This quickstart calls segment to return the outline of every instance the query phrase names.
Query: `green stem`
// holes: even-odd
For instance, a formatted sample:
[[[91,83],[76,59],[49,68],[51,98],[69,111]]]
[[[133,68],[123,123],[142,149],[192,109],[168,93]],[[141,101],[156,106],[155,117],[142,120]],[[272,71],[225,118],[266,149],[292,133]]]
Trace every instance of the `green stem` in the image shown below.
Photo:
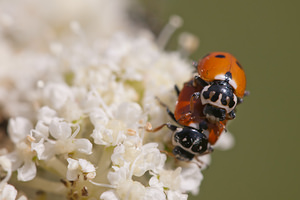
[[[39,190],[47,193],[51,193],[59,195],[66,195],[67,193],[67,189],[61,182],[55,181],[49,181],[49,180],[38,177],[37,177],[32,180],[27,182],[26,181],[26,185],[24,185],[19,181],[14,184],[17,185],[22,185],[27,187],[25,188],[30,188],[35,190]]]
[[[58,174],[59,177],[66,177],[67,169],[67,167],[65,163],[64,163],[56,157],[54,157],[48,161],[41,162],[38,164],[40,164],[39,166],[45,169],[47,170],[45,171],[55,172],[53,173]]]

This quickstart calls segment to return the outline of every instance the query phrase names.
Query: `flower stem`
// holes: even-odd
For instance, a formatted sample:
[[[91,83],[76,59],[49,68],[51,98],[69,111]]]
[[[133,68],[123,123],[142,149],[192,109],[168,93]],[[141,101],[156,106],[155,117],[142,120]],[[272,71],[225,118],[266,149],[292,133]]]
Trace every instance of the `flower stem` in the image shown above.
[[[41,161],[40,166],[45,169],[53,172],[57,174],[61,177],[65,177],[67,172],[67,168],[66,163],[65,165],[62,161],[55,157],[53,157],[53,158],[46,162],[42,162]]]
[[[36,178],[28,182],[26,182],[26,187],[28,187],[32,189],[39,190],[44,192],[49,193],[60,195],[65,195],[67,191],[67,189],[61,182],[55,181],[50,181],[46,179],[38,177],[36,177]],[[18,182],[14,184],[16,185],[21,183],[22,182]]]

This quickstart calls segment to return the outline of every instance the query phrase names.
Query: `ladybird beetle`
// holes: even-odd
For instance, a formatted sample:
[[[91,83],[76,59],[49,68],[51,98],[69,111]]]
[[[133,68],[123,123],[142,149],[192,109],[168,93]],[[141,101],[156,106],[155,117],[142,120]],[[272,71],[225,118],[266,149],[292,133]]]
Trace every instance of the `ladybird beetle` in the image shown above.
[[[193,100],[191,103],[191,99],[194,93],[202,91],[204,87],[201,84],[194,86],[193,81],[195,80],[191,80],[185,83],[183,87],[178,96],[178,99],[175,107],[174,116],[174,120],[183,126],[192,127],[196,129],[201,129],[208,139],[209,144],[214,145],[225,128],[227,120],[220,121],[217,123],[210,123],[207,119],[203,112],[205,105],[203,105],[201,101],[197,101]],[[193,106],[191,109],[191,104]]]
[[[203,58],[197,63],[195,63],[195,67],[197,67],[198,75],[194,79],[194,86],[200,85],[204,86],[202,90],[194,93],[192,97],[191,102],[193,101],[192,99],[196,99],[200,97],[201,101],[204,106],[203,110],[204,114],[208,119],[209,121],[214,122],[226,120],[235,118],[235,108],[238,103],[242,102],[242,99],[247,92],[245,92],[246,84],[246,78],[245,73],[241,65],[235,57],[229,53],[223,52],[214,52],[207,55]]]
[[[173,132],[172,137],[172,144],[174,147],[172,152],[176,159],[183,161],[190,161],[197,155],[203,155],[212,152],[213,149],[209,146],[208,140],[206,136],[201,129],[197,129],[192,127],[184,126],[177,126],[173,125],[170,123],[166,123],[154,129],[147,129],[147,131],[151,132],[155,132],[159,130],[165,126],[168,128]],[[169,112],[170,116],[171,115],[175,116],[171,113],[173,112]]]

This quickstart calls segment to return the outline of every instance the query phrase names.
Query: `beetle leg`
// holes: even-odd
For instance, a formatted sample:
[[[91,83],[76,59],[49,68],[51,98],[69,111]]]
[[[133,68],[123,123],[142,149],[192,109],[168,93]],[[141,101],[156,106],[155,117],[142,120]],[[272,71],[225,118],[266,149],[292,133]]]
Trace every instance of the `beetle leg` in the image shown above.
[[[177,85],[175,83],[174,88],[176,92],[177,96],[179,96],[180,92],[180,91]]]
[[[152,126],[149,125],[145,127],[146,131],[151,132],[156,132],[160,130],[161,129],[166,126],[168,128],[173,131],[175,131],[178,127],[174,125],[173,125],[170,123],[165,123],[153,129]]]
[[[234,110],[232,110],[229,114],[228,112],[229,118],[229,119],[233,119],[237,116],[236,115]]]
[[[249,96],[250,95],[250,91],[245,91],[244,93],[244,97]],[[243,102],[243,98],[238,98],[237,100],[237,104],[239,104]]]
[[[196,163],[200,169],[201,168],[202,168],[203,165],[206,165],[208,167],[210,166],[206,163],[204,163],[201,159],[200,160],[198,156],[196,156],[194,157],[195,161],[194,163]],[[213,152],[213,148],[211,147],[208,148],[210,149],[206,149],[208,150],[199,156],[201,156],[212,153]],[[190,161],[192,162],[194,161]]]
[[[195,68],[197,71],[198,61],[193,61],[192,64]]]
[[[197,76],[194,76],[193,81],[193,86],[196,87],[198,85],[200,85],[204,87],[204,86],[208,85],[208,83],[202,79],[199,75],[195,75]]]
[[[161,105],[161,106],[165,107],[168,114],[176,123],[178,123],[173,112],[168,108],[168,106],[161,101],[160,100],[157,96],[156,98],[157,100]]]
[[[250,91],[245,91],[244,94],[244,96],[249,96],[250,95]]]

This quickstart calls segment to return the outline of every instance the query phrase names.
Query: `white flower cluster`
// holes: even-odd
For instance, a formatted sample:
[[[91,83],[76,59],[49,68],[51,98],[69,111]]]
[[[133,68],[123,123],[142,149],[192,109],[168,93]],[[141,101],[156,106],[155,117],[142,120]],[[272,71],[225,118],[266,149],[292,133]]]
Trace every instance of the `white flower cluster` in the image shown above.
[[[36,1],[15,1],[0,1],[0,22],[3,26],[0,30],[0,53],[2,57],[0,63],[0,115],[10,117],[7,131],[13,147],[9,151],[1,149],[0,154],[0,199],[16,199],[23,200],[41,195],[54,199],[99,199],[107,200],[130,199],[161,199],[176,200],[186,199],[189,192],[197,195],[203,176],[196,163],[179,162],[171,158],[167,160],[167,155],[161,152],[170,142],[171,133],[165,129],[155,133],[147,133],[144,128],[149,122],[157,126],[170,120],[165,111],[155,99],[156,95],[171,108],[175,106],[176,96],[173,90],[174,84],[181,85],[191,77],[192,69],[187,61],[183,60],[178,53],[167,53],[160,49],[149,32],[130,33],[130,27],[124,28],[124,24],[130,24],[122,17],[113,17],[112,13],[124,14],[125,1],[119,6],[120,0],[106,1],[89,0],[84,4],[78,1],[54,1],[50,3]],[[61,23],[67,23],[69,18],[78,20],[70,22],[70,32],[64,27],[64,35],[60,37],[48,37],[59,33]],[[89,22],[87,27],[80,27],[83,22],[92,18],[97,22]],[[208,165],[210,156],[206,155],[200,158]],[[96,38],[91,36],[94,29],[98,33],[104,33]],[[113,24],[102,22],[109,17],[115,18],[110,20]],[[59,8],[57,16],[53,14],[55,8]],[[34,41],[34,47],[25,46]],[[67,7],[75,2],[74,7]],[[30,27],[24,28],[25,23]],[[21,6],[15,6],[16,2]]]

